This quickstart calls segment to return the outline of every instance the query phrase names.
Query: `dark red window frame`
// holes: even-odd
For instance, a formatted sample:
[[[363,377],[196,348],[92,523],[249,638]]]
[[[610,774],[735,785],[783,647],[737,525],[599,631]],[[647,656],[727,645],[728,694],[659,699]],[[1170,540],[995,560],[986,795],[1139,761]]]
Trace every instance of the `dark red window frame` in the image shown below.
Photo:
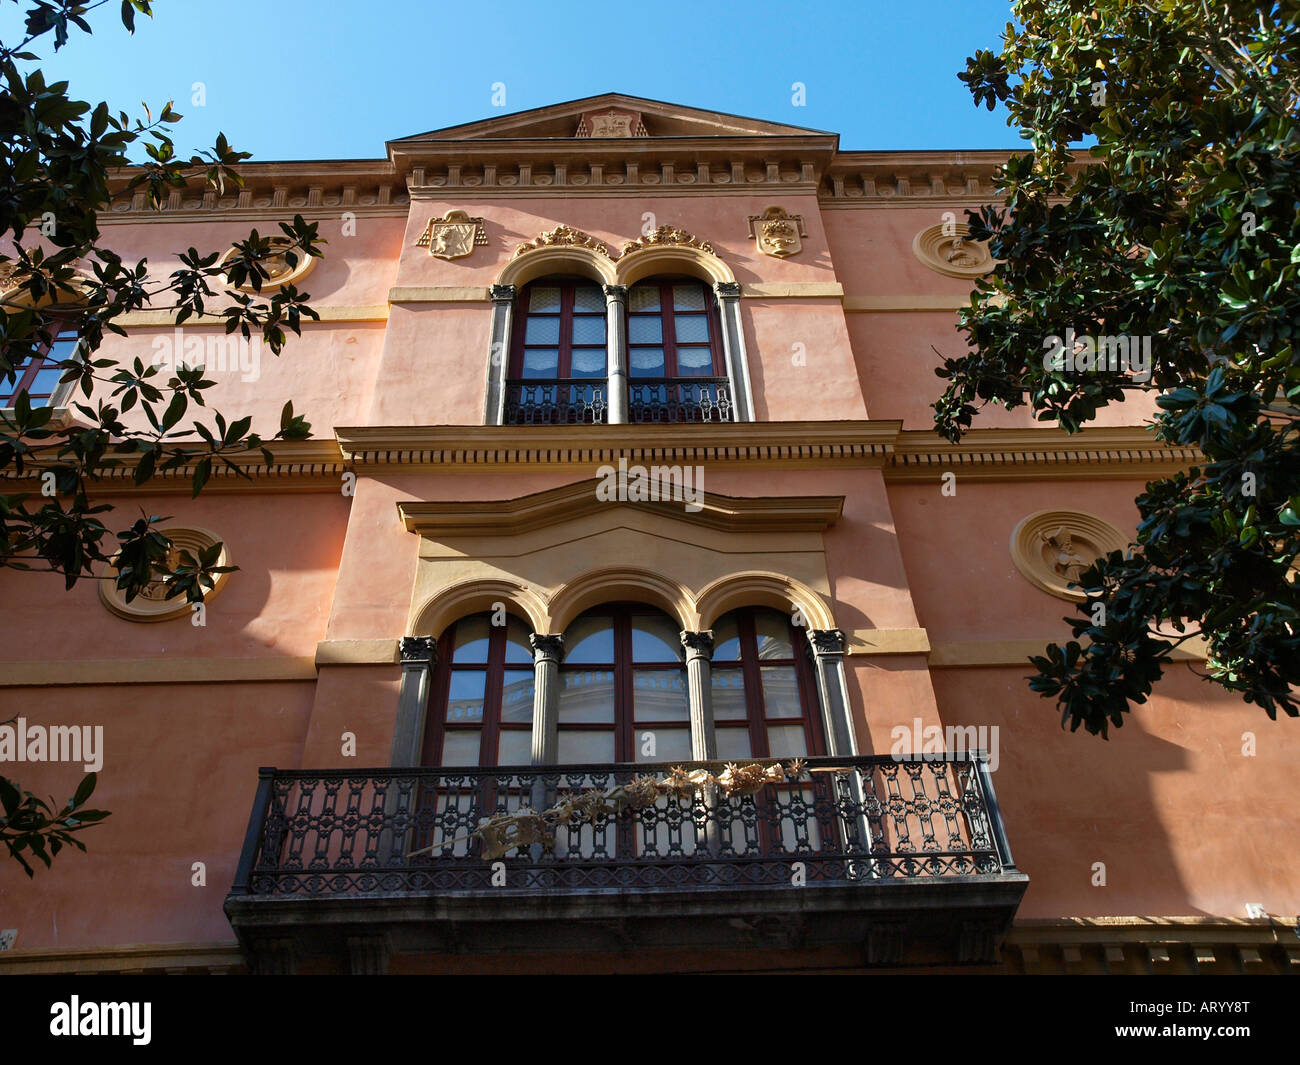
[[[510,379],[519,381],[552,379],[553,378],[523,378],[525,354],[529,349],[546,350],[558,348],[557,368],[554,379],[572,379],[572,354],[574,349],[601,351],[605,370],[598,376],[583,375],[580,379],[600,383],[608,379],[608,330],[599,344],[575,344],[573,334],[574,318],[597,318],[604,322],[607,314],[603,307],[598,311],[578,310],[575,305],[575,289],[592,287],[600,290],[599,284],[585,277],[542,277],[524,286],[518,296],[509,375]],[[526,340],[529,318],[559,320],[558,343],[530,343]],[[554,311],[530,311],[532,293],[536,288],[559,287],[561,299],[560,309]]]
[[[11,384],[7,375],[0,375],[0,408],[12,407],[16,396],[26,390],[32,407],[47,405],[57,391],[62,373],[55,380],[49,391],[34,393],[31,388],[41,371],[56,369],[75,354],[77,337],[76,331],[65,328],[61,329],[52,329],[53,342],[49,344],[41,343],[37,353],[30,356],[16,368],[15,375]],[[72,352],[51,357],[60,341],[74,342]]]
[[[664,348],[664,371],[662,375],[648,374],[643,376],[652,380],[662,378],[687,381],[700,378],[725,376],[720,338],[720,324],[716,303],[707,285],[692,277],[655,277],[641,281],[630,287],[627,304],[627,330],[629,357],[629,381],[635,381],[638,376],[633,369],[632,352],[640,348]],[[679,371],[678,360],[677,318],[703,318],[707,328],[707,343],[712,359],[710,373],[682,375]],[[675,309],[672,290],[674,286],[697,285],[703,293],[704,307],[699,311]],[[632,342],[632,320],[638,318],[656,318],[661,320],[661,342]],[[659,289],[660,303],[658,310],[633,311],[632,289],[655,286]],[[704,343],[680,345],[684,347],[705,347]]]

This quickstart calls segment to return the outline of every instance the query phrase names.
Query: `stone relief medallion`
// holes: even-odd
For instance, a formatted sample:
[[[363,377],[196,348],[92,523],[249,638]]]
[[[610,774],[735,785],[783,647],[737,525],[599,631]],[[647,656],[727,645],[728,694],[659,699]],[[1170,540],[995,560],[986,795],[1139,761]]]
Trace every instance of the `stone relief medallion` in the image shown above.
[[[296,283],[306,277],[316,266],[319,258],[308,255],[295,245],[289,237],[270,237],[271,254],[261,263],[269,276],[262,281],[260,292],[264,293],[291,283]],[[223,265],[238,254],[233,246],[222,257],[218,265]],[[235,287],[241,291],[253,293],[255,289],[250,282]],[[291,250],[297,260],[291,265],[286,256]]]
[[[450,210],[441,219],[431,218],[417,242],[417,246],[428,247],[431,255],[445,259],[453,259],[469,256],[475,247],[488,244],[483,217],[472,217],[462,210]]]
[[[1130,540],[1112,525],[1087,512],[1068,510],[1048,510],[1029,515],[1018,524],[1012,534],[1010,546],[1012,558],[1019,571],[1035,586],[1059,598],[1077,602],[1085,601],[1086,595],[1076,586],[1082,573],[1099,558],[1115,550],[1125,550]]]
[[[802,215],[789,215],[782,207],[767,207],[760,215],[749,216],[749,234],[756,239],[758,250],[764,254],[783,258],[798,254],[802,249],[801,238],[807,236]]]
[[[110,567],[99,584],[99,593],[102,604],[113,613],[129,621],[142,622],[162,622],[185,616],[190,613],[191,604],[181,595],[167,599],[165,581],[154,581],[129,603],[125,600],[125,594],[113,585],[118,570]],[[181,564],[181,551],[187,551],[197,558],[198,552],[221,541],[221,537],[207,529],[195,527],[168,527],[159,530],[173,542],[167,560],[168,567],[173,568]],[[213,587],[206,592],[204,600],[207,604],[225,586],[230,573],[217,574]],[[215,565],[230,566],[229,553],[223,542],[223,547]]]
[[[932,270],[950,277],[975,278],[991,272],[996,264],[984,243],[971,240],[969,226],[964,223],[945,222],[928,227],[917,234],[913,242],[913,252],[917,259]]]

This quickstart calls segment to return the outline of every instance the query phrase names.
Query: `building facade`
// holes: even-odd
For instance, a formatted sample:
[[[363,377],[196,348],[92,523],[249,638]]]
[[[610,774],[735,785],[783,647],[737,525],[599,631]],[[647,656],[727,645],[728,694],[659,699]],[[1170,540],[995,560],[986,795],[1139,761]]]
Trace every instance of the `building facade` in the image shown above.
[[[1063,634],[1080,568],[1132,535],[1141,485],[1195,458],[1155,443],[1143,427],[1153,408],[1129,401],[1077,436],[995,409],[956,447],[931,431],[936,364],[962,350],[954,316],[992,260],[965,236],[964,211],[988,200],[1002,152],[846,152],[834,134],[611,94],[391,141],[382,160],[249,164],[229,195],[177,193],[160,213],[122,197],[103,218],[109,245],[165,276],[179,248],[219,249],[297,214],[319,222],[326,255],[272,271],[310,293],[320,316],[280,355],[227,342],[219,325],[139,311],[103,354],[208,363],[212,407],[274,427],[286,399],[313,424],[312,440],[277,445],[191,499],[187,471],[100,486],[119,514],[160,514],[181,546],[223,542],[231,566],[202,611],[148,596],[129,604],[86,581],[67,594],[30,575],[3,573],[2,719],[104,728],[98,804],[113,815],[34,880],[0,869],[1,971],[438,972],[816,970],[1020,972],[1282,972],[1300,969],[1300,874],[1286,782],[1299,747],[1292,730],[1204,682],[1194,647],[1109,742],[1061,731],[1053,706],[1027,690],[1028,656]],[[71,793],[81,766],[32,763],[4,768],[34,792]]]

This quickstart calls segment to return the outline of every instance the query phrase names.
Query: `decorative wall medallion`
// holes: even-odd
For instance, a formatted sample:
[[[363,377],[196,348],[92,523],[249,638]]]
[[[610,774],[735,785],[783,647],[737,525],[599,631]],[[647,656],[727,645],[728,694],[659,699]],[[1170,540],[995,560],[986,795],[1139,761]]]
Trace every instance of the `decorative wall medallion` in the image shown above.
[[[784,208],[773,206],[765,209],[761,215],[749,216],[749,234],[756,239],[758,250],[766,254],[783,258],[798,254],[802,249],[801,238],[807,236],[801,215],[788,215]]]
[[[1083,571],[1099,558],[1115,550],[1124,550],[1128,545],[1129,539],[1112,525],[1093,515],[1073,510],[1048,510],[1029,515],[1016,526],[1011,538],[1011,554],[1016,567],[1033,584],[1052,595],[1071,601],[1084,601],[1087,597],[1075,585]]]
[[[657,227],[652,234],[624,244],[622,251],[623,255],[646,248],[662,246],[683,246],[695,248],[710,254],[715,254],[711,245],[696,238],[693,234],[676,227],[664,225]]]
[[[574,135],[578,138],[617,138],[644,137],[648,135],[641,114],[636,112],[612,110],[596,112],[582,115]]]
[[[314,269],[318,261],[318,257],[308,255],[295,245],[289,237],[270,237],[271,255],[261,262],[269,276],[262,281],[260,292],[266,292],[301,280]],[[222,257],[218,265],[223,265],[238,254],[232,246]],[[251,283],[236,286],[240,291],[255,292]],[[291,266],[286,256],[292,250],[296,260]]]
[[[167,600],[165,583],[161,581],[152,582],[131,603],[126,602],[124,593],[115,587],[112,578],[116,577],[116,569],[110,568],[99,583],[99,592],[102,604],[113,613],[129,621],[142,622],[158,622],[170,620],[189,614],[191,607],[182,594]],[[169,555],[168,564],[173,567],[180,564],[180,551],[187,551],[192,555],[221,541],[221,537],[209,530],[197,527],[167,527],[159,530],[172,541],[172,550]],[[231,574],[223,573],[216,576],[214,586],[205,594],[204,603],[209,602],[224,586]],[[230,566],[229,552],[224,543],[216,565]]]
[[[995,262],[984,243],[971,240],[969,226],[964,223],[945,222],[931,226],[919,232],[913,240],[913,254],[927,267],[947,276],[961,278],[974,278],[993,271]]]
[[[446,259],[454,259],[470,255],[475,247],[488,244],[483,217],[472,217],[462,210],[450,210],[441,219],[431,218],[417,242],[417,246],[428,247],[431,255]]]
[[[542,234],[530,241],[519,245],[514,256],[542,248],[560,246],[574,246],[587,248],[608,257],[610,252],[607,246],[585,233],[565,225],[559,225],[552,230]]]

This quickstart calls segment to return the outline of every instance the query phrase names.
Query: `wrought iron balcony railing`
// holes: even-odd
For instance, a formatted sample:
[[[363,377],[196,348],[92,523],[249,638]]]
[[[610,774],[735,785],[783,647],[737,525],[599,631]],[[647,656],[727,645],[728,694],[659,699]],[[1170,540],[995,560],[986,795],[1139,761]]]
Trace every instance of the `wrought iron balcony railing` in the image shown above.
[[[715,378],[667,379],[633,378],[629,383],[629,420],[634,423],[651,422],[726,422],[735,420],[735,407],[728,377]]]
[[[492,879],[505,863],[509,894],[581,894],[587,892],[787,887],[801,876],[809,887],[1017,877],[986,765],[981,758],[950,755],[903,761],[877,756],[811,759],[794,774],[730,796],[717,783],[664,791],[662,782],[679,766],[636,764],[506,768],[446,768],[304,771],[263,769],[232,896],[296,899],[387,898],[476,894],[501,886]],[[648,778],[661,782],[638,806],[598,797]],[[493,819],[521,831],[487,838],[476,830]],[[681,768],[723,774],[723,763],[691,763]],[[529,813],[549,811],[550,817],[530,818]]]
[[[695,378],[633,378],[628,385],[628,418],[631,423],[726,422],[735,420],[736,412],[729,379],[723,377]],[[505,423],[515,425],[555,425],[605,422],[608,410],[608,386],[604,379],[568,379],[547,379],[511,380],[506,383]]]
[[[506,386],[505,423],[515,425],[548,425],[601,423],[606,420],[608,403],[606,382],[602,379],[569,379],[552,379],[509,380]]]

